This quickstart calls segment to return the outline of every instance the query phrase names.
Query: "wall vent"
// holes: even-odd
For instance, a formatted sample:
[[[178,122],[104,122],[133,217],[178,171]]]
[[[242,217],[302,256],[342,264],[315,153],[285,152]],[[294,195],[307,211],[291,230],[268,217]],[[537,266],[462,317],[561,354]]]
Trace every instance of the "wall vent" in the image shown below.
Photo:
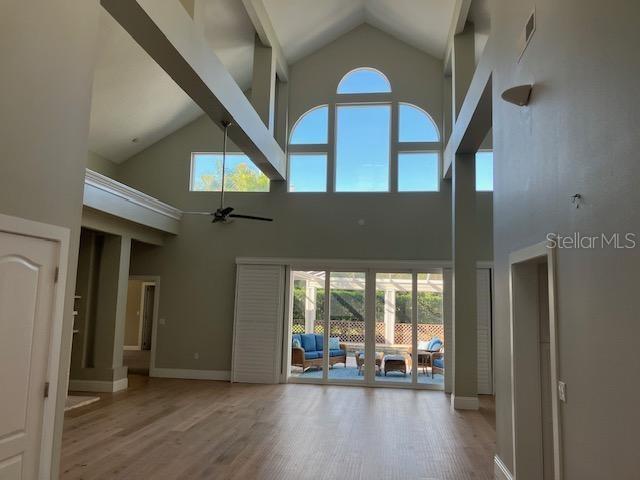
[[[525,25],[525,27],[521,35],[519,43],[519,55],[518,62],[521,59],[536,29],[536,13],[534,9],[529,16]]]

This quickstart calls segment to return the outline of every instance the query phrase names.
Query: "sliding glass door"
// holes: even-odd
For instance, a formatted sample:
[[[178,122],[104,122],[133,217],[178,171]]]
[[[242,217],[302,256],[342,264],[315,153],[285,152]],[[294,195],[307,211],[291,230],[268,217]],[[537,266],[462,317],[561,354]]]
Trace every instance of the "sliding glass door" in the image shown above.
[[[332,381],[362,382],[365,377],[366,339],[367,333],[366,310],[366,274],[362,272],[330,272],[329,326],[328,333],[329,356],[328,379]]]
[[[445,343],[443,319],[443,278],[441,270],[431,272],[411,271],[398,271],[394,272],[365,269],[361,271],[317,271],[299,269],[291,272],[290,309],[291,344],[289,370],[289,378],[304,382],[378,385],[383,386],[420,386],[440,389],[444,387],[444,355]]]

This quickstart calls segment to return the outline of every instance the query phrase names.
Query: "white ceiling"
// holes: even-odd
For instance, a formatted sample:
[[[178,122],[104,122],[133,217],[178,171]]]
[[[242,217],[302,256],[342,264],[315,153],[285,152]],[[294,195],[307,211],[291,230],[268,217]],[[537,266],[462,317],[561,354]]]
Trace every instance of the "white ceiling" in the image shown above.
[[[99,48],[94,82],[89,143],[90,150],[118,163],[127,159],[202,115],[202,111],[104,10],[100,20]],[[289,64],[313,52],[363,23],[368,23],[438,58],[443,57],[454,8],[455,0],[263,0]],[[195,14],[196,28],[200,29],[213,50],[243,90],[250,88],[253,59],[254,30],[241,0],[196,0]]]
[[[264,0],[267,9],[288,61],[295,62],[334,40],[339,36],[366,22],[438,58],[443,58],[456,0]]]

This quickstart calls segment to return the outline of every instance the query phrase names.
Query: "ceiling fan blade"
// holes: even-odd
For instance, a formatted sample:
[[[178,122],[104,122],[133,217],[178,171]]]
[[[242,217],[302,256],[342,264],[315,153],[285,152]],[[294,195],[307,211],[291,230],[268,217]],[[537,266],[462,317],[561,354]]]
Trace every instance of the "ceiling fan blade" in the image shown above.
[[[236,218],[265,221],[269,222],[273,222],[273,219],[271,218],[262,217],[246,215],[236,214],[230,214],[229,217]]]
[[[184,211],[181,213],[189,215],[204,215],[211,216],[215,214],[212,212],[191,211]]]

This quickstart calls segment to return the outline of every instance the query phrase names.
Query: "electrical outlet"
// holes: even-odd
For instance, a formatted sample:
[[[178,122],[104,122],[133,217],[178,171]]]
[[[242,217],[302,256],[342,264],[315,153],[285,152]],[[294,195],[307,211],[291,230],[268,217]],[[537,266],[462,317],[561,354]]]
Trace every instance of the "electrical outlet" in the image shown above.
[[[193,354],[193,358],[197,360],[199,359],[199,354],[200,353],[196,352]]]
[[[159,321],[160,325],[164,325],[162,326],[166,325],[166,320],[164,318],[160,318]]]
[[[562,402],[566,402],[566,385],[563,381],[558,381],[558,394],[559,398]]]

